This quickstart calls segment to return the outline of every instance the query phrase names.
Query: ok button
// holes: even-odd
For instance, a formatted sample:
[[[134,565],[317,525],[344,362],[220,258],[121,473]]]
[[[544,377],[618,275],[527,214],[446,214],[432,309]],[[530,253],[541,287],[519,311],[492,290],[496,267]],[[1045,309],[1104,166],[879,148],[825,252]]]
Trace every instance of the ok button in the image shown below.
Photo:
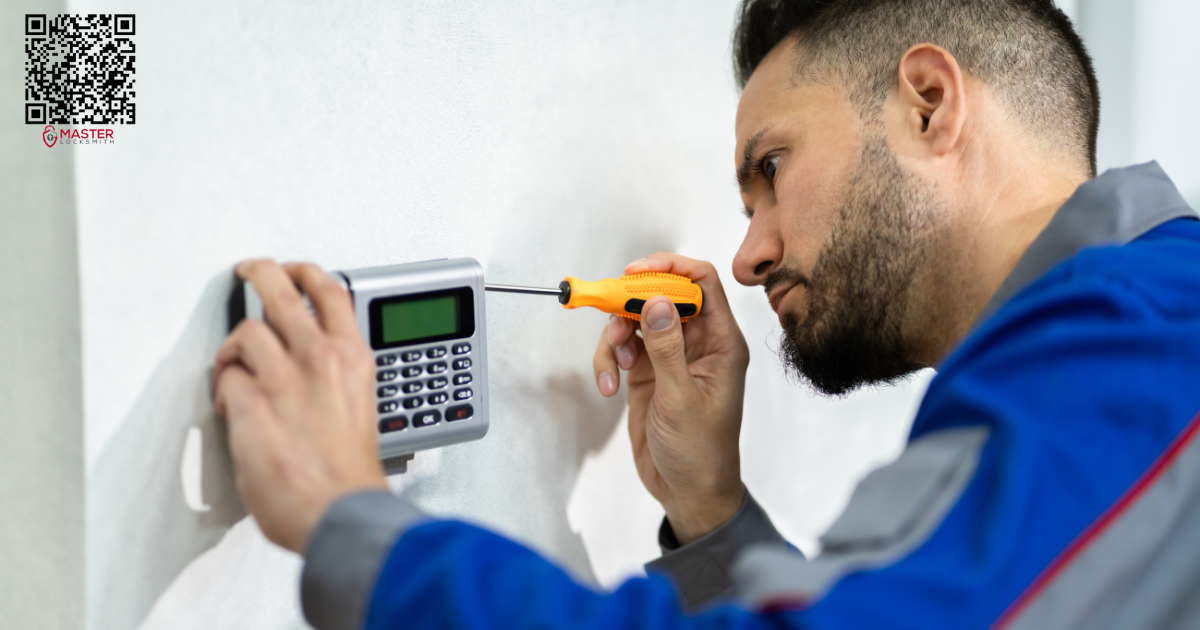
[[[414,427],[422,427],[432,425],[438,423],[441,419],[441,414],[436,410],[431,410],[418,413],[413,417],[412,423]]]

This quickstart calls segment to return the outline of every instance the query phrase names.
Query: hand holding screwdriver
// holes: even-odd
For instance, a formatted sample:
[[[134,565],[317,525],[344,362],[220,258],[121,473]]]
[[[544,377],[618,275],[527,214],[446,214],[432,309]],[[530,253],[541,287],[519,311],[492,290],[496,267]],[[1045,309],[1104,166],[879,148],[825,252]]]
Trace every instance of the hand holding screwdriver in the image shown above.
[[[706,534],[732,517],[740,509],[746,493],[740,477],[739,436],[749,351],[731,311],[715,268],[711,264],[668,253],[659,253],[628,265],[625,274],[670,273],[688,278],[703,289],[704,314],[682,326],[679,312],[668,297],[653,297],[645,301],[640,316],[641,338],[634,333],[640,326],[632,320],[614,315],[601,335],[593,362],[599,390],[605,396],[613,396],[619,388],[618,366],[628,372],[629,429],[638,474],[649,492],[662,504],[679,543],[686,544]]]

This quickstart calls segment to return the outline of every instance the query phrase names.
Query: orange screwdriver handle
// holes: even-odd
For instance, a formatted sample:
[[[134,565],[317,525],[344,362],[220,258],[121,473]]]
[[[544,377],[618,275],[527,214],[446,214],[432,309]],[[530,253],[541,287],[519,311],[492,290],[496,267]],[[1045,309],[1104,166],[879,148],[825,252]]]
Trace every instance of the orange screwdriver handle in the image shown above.
[[[566,278],[560,286],[564,291],[563,308],[571,309],[587,306],[609,313],[639,321],[644,303],[653,297],[662,295],[671,298],[684,322],[700,314],[704,300],[702,288],[688,278],[674,274],[650,272],[590,282],[571,277]]]

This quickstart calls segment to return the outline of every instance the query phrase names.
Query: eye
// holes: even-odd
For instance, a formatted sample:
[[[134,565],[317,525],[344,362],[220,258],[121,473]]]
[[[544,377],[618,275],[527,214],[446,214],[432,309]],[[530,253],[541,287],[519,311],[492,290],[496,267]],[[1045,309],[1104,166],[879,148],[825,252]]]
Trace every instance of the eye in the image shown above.
[[[765,175],[770,181],[774,181],[780,157],[776,156],[763,161],[762,170]]]

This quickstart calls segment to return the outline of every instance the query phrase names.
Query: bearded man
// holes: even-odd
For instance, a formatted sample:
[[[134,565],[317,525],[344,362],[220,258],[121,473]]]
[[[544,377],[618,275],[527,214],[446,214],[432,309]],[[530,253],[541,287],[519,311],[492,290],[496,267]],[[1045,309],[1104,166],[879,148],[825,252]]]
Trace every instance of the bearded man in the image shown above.
[[[625,272],[670,272],[690,277],[705,289],[705,313],[684,325],[666,297],[646,302],[640,327],[615,316],[601,336],[593,363],[601,395],[616,395],[625,369],[634,455],[641,480],[667,513],[658,536],[664,555],[612,594],[594,593],[521,545],[469,525],[431,519],[388,492],[374,453],[370,355],[353,328],[346,294],[316,267],[256,261],[238,267],[278,316],[275,330],[248,322],[235,331],[217,359],[217,406],[228,419],[244,497],[268,538],[307,556],[301,591],[306,617],[318,628],[1200,628],[1200,374],[1200,221],[1155,163],[1095,174],[1099,95],[1089,57],[1067,18],[1047,0],[744,0],[735,36],[735,67],[743,90],[736,120],[736,173],[750,223],[732,273],[741,284],[762,286],[786,333],[781,352],[791,370],[830,396],[897,379],[925,366],[937,367],[900,459],[865,478],[811,560],[783,540],[741,481],[738,444],[748,351],[712,265],[663,252],[632,263]],[[293,282],[313,298],[320,322],[305,314]],[[334,440],[318,430],[332,421],[342,433]]]

